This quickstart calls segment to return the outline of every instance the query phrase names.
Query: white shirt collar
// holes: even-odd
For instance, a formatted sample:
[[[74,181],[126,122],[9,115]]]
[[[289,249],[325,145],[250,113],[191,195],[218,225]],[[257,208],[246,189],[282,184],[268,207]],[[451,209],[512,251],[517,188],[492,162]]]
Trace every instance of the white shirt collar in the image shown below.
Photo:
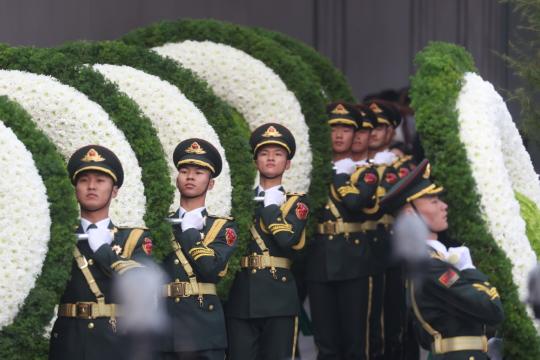
[[[109,217],[106,218],[95,223],[96,226],[101,229],[105,229],[105,230],[109,228],[110,221],[111,221]],[[81,225],[83,229],[83,230],[86,234],[88,230],[88,227],[93,223],[88,220],[84,218],[81,218]]]
[[[432,240],[427,240],[427,245],[431,247],[445,256],[448,256],[448,251],[445,245],[442,243],[440,241],[431,239]]]
[[[180,207],[179,210],[179,218],[182,218],[187,211],[184,208]],[[205,210],[205,206],[197,208],[193,210],[190,211],[197,211],[201,212]]]
[[[258,185],[257,194],[258,194],[262,191],[266,191],[264,192],[275,189],[279,189],[283,186],[280,184],[275,186],[274,186],[268,189],[264,189],[261,185]]]

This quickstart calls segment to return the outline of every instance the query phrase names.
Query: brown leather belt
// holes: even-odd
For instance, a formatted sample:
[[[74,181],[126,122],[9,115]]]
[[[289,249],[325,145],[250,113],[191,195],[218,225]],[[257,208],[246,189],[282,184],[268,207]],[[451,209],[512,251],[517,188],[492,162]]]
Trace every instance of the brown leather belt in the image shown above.
[[[486,336],[460,336],[458,337],[444,338],[436,339],[432,345],[432,352],[435,354],[443,354],[451,352],[473,350],[479,350],[477,351],[487,352],[488,348],[488,342]]]
[[[217,295],[216,285],[213,283],[201,283],[197,282],[198,289],[194,289],[190,282],[173,282],[168,284],[164,285],[163,290],[163,295],[166,297],[186,297],[204,295]]]
[[[252,254],[254,255],[245,256],[241,258],[241,268],[253,268],[257,269],[272,268],[278,268],[291,269],[291,260],[287,258],[277,257],[266,255]]]
[[[79,302],[75,303],[70,303],[60,304],[58,310],[58,317],[66,317],[86,319],[91,319],[101,317],[114,317],[118,316],[118,306],[115,304],[101,304],[94,302]]]

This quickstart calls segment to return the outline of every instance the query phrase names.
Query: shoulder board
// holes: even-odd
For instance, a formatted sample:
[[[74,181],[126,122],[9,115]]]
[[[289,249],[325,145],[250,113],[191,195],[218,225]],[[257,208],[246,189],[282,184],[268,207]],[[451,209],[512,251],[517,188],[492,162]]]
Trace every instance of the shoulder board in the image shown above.
[[[149,230],[149,228],[141,226],[114,226],[119,230],[127,230],[140,229],[144,231]]]
[[[233,221],[234,219],[234,217],[227,216],[223,216],[219,215],[221,216],[209,214],[206,216],[213,218],[218,218],[225,219],[229,221]]]
[[[173,212],[170,212],[168,213],[168,217],[171,217],[175,215],[176,213],[174,210]]]
[[[399,167],[400,166],[406,162],[413,159],[411,155],[407,155],[400,158],[399,158],[395,161],[394,161],[392,165],[395,167]]]
[[[286,196],[304,196],[307,194],[304,192],[286,192]]]

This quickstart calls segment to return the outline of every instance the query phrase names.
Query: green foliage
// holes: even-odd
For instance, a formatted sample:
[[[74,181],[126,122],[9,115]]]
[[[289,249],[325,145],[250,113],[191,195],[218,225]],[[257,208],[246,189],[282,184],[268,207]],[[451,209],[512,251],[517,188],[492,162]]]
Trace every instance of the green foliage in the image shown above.
[[[520,131],[529,139],[539,143],[540,141],[540,104],[537,99],[540,99],[540,2],[537,0],[503,0],[510,4],[521,18],[519,22],[524,24],[519,29],[520,31],[518,40],[511,45],[511,55],[504,57],[516,74],[524,80],[522,85],[516,89],[513,95],[517,99],[521,106],[521,116]]]
[[[258,35],[264,36],[277,42],[288,50],[293,54],[298,56],[307,64],[311,67],[315,75],[317,76],[322,87],[323,93],[327,102],[332,102],[340,100],[351,102],[356,102],[351,89],[347,82],[343,73],[333,66],[329,59],[326,58],[316,51],[314,48],[281,33],[267,30],[262,28],[253,28]]]
[[[540,211],[535,203],[530,199],[524,195],[518,192],[515,192],[515,198],[519,201],[520,207],[520,211],[521,217],[525,220],[526,226],[526,233],[530,243],[538,258],[540,258]]]
[[[231,170],[232,190],[232,214],[239,226],[240,239],[248,239],[250,220],[253,206],[252,195],[252,188],[255,180],[255,173],[248,143],[249,130],[243,117],[213,94],[205,82],[201,81],[190,71],[183,68],[173,61],[162,57],[146,49],[127,45],[119,42],[85,43],[80,42],[69,44],[58,50],[81,64],[87,63],[92,64],[98,63],[130,66],[156,76],[178,87],[182,93],[202,111],[209,123],[215,130],[225,150],[225,154]],[[239,244],[240,250],[236,252],[229,266],[229,275],[219,284],[220,294],[224,295],[232,280],[232,275],[239,267],[239,258],[248,244],[244,241]],[[167,234],[167,238],[163,238],[161,255],[170,251],[168,239],[171,237]],[[164,214],[157,221],[166,226],[163,220]],[[168,176],[168,170],[161,175]]]
[[[70,182],[63,159],[49,139],[38,129],[28,113],[15,103],[2,96],[0,100],[0,121],[10,128],[31,153],[36,166],[46,188],[52,224],[47,253],[40,276],[37,278],[35,286],[28,295],[24,304],[18,313],[12,324],[1,329],[0,334],[0,358],[14,360],[41,359],[47,358],[48,344],[42,336],[45,327],[51,319],[54,307],[57,303],[60,295],[68,278],[72,256],[71,250],[75,243],[73,229],[78,221],[78,210],[74,195],[73,187]],[[25,189],[13,189],[17,191],[25,191]],[[26,225],[31,226],[30,222]]]
[[[133,31],[121,39],[126,43],[146,47],[155,47],[167,43],[187,40],[202,41],[209,41],[225,44],[241,50],[263,62],[275,72],[295,95],[299,101],[309,129],[309,136],[313,154],[313,169],[311,185],[309,191],[312,207],[316,209],[323,207],[326,200],[326,183],[330,176],[330,161],[331,157],[329,135],[329,129],[325,121],[325,104],[326,100],[321,93],[321,85],[307,64],[274,41],[264,36],[259,35],[249,28],[232,24],[211,20],[178,20],[180,21],[162,22]]]
[[[436,42],[430,44],[416,56],[417,73],[413,76],[411,92],[412,106],[415,110],[416,123],[426,154],[433,166],[433,177],[447,189],[446,199],[449,205],[449,219],[451,236],[470,247],[478,267],[490,276],[490,280],[499,290],[504,307],[506,316],[502,329],[505,343],[505,356],[512,359],[540,359],[540,340],[523,304],[520,302],[516,286],[513,282],[510,261],[489,233],[485,222],[481,215],[479,196],[475,191],[476,187],[463,145],[459,137],[456,101],[461,88],[464,73],[476,71],[472,58],[465,49],[451,44]]]
[[[101,75],[55,49],[8,48],[0,53],[0,68],[9,69],[15,69],[53,76],[63,83],[71,86],[82,92],[91,100],[101,105],[118,128],[124,133],[134,152],[141,167],[147,208],[144,219],[146,223],[151,229],[156,242],[156,252],[159,256],[168,245],[171,234],[170,227],[162,219],[168,215],[168,210],[173,197],[173,188],[170,184],[169,175],[164,153],[156,133],[149,119],[144,116],[136,104],[126,96],[118,91],[114,85],[104,79]]]

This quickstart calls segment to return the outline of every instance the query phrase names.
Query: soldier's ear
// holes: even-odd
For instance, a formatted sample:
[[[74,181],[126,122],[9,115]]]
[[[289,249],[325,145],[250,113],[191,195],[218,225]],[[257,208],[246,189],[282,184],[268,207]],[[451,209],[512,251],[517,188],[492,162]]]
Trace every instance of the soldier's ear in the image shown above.
[[[214,186],[215,182],[215,179],[211,178],[209,181],[208,188],[208,190],[212,190]]]
[[[118,191],[119,189],[117,185],[113,185],[111,196],[112,199],[113,197],[113,199],[117,197]]]
[[[287,160],[286,163],[285,171],[286,170],[288,170],[290,168],[291,164],[291,160]]]

